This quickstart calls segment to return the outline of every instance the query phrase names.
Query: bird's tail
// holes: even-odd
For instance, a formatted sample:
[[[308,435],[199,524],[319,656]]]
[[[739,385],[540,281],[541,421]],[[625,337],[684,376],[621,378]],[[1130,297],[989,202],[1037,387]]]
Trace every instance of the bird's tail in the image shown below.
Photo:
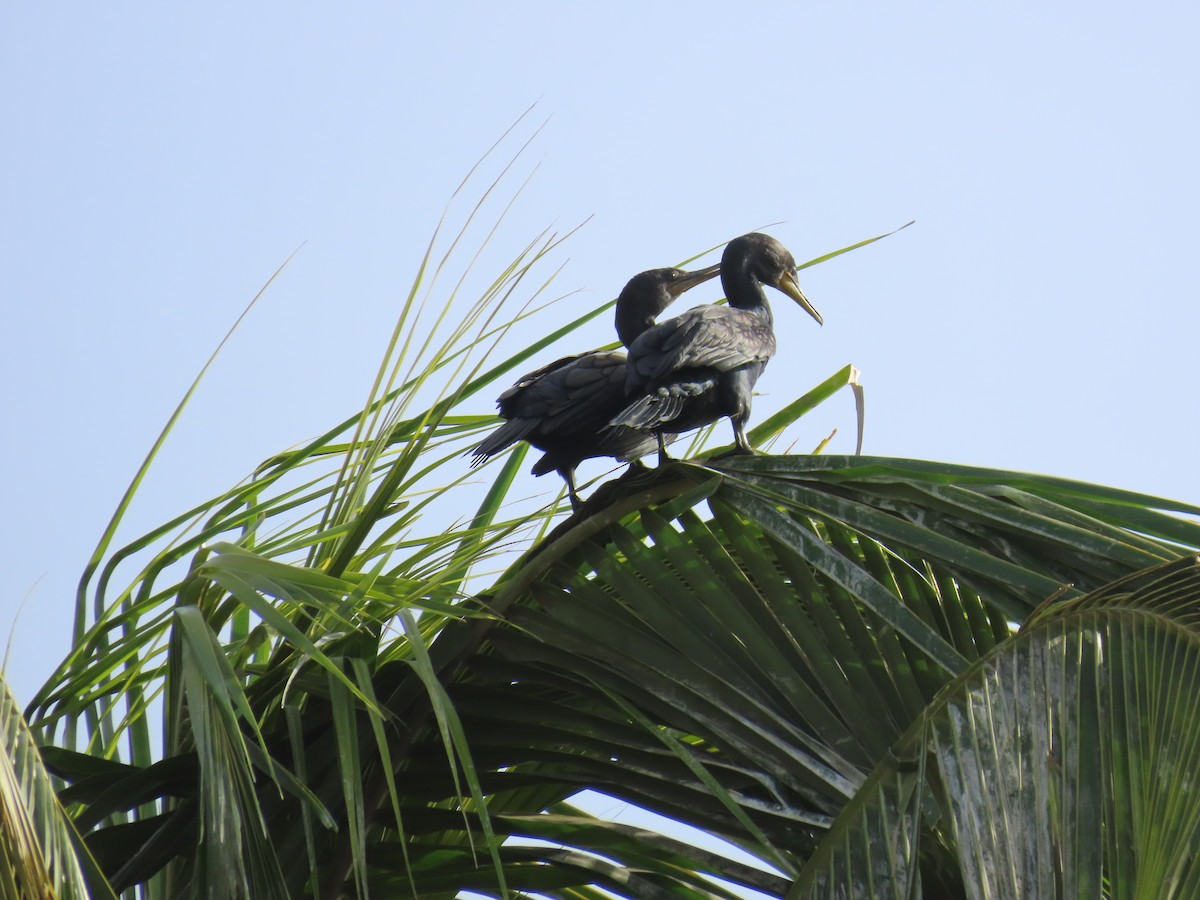
[[[505,422],[476,446],[466,451],[465,455],[472,455],[472,468],[479,466],[489,458],[521,440],[536,427],[537,421],[529,418],[515,418]]]

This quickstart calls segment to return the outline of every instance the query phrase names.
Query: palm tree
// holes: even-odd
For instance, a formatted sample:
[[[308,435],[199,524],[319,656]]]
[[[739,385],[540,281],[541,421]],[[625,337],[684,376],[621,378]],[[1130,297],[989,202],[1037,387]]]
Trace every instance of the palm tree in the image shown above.
[[[258,898],[521,896],[566,897],[890,897],[1200,897],[1199,837],[1200,533],[1189,505],[1062,479],[899,459],[814,455],[692,458],[599,487],[580,513],[562,519],[562,497],[542,507],[521,496],[522,449],[495,463],[482,483],[460,456],[495,419],[471,411],[545,348],[611,303],[495,364],[505,332],[530,313],[502,314],[506,302],[544,303],[551,281],[541,273],[563,238],[547,233],[528,243],[460,317],[442,312],[462,233],[442,253],[435,233],[366,406],[309,443],[265,461],[243,482],[116,551],[113,536],[138,477],[81,579],[73,649],[22,714],[4,691],[0,845],[4,896]],[[588,815],[574,798],[587,788],[697,827],[738,846],[765,865],[748,865],[681,838]],[[849,365],[751,430],[755,445],[769,445],[805,412],[856,381]]]

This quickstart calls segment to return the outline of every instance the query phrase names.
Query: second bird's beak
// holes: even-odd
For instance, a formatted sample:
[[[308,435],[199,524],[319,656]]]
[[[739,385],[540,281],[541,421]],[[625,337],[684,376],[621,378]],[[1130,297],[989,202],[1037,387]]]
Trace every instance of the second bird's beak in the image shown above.
[[[720,263],[706,268],[688,272],[667,286],[667,290],[674,299],[685,292],[709,280],[720,273]]]
[[[782,274],[775,286],[792,299],[814,318],[819,324],[823,325],[823,318],[802,292],[795,272],[789,269]]]

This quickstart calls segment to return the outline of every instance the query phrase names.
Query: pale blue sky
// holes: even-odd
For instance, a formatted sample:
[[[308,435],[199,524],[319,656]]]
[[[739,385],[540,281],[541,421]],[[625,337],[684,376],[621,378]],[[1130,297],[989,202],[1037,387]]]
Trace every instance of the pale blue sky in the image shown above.
[[[805,290],[825,316],[824,329],[777,303],[781,352],[760,382],[760,410],[854,362],[862,371],[868,399],[866,453],[941,459],[1077,477],[1198,502],[1200,479],[1194,459],[1197,211],[1200,10],[1193,4],[748,4],[737,14],[732,4],[410,4],[356,3],[40,4],[0,11],[0,180],[0,287],[8,336],[0,370],[7,434],[0,447],[7,481],[0,625],[7,630],[23,597],[31,595],[17,626],[7,675],[24,702],[65,651],[76,579],[120,495],[183,391],[245,303],[292,249],[307,243],[215,367],[130,514],[127,539],[232,484],[268,454],[316,434],[360,403],[413,272],[446,199],[473,162],[530,103],[551,120],[531,152],[542,163],[504,233],[512,251],[547,224],[563,229],[595,216],[569,243],[558,290],[584,289],[580,308],[613,296],[627,278],[766,223],[802,260],[916,219],[901,235],[801,274]],[[813,417],[810,445],[838,424],[835,453],[853,449],[849,396]]]

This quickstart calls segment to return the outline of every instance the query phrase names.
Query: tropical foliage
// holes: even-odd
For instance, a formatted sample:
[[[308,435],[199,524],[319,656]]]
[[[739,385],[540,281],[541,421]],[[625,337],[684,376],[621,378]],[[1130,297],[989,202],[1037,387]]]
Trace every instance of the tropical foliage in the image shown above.
[[[1200,639],[1200,508],[1067,480],[900,459],[812,455],[719,458],[694,445],[691,459],[603,484],[577,515],[527,498],[521,449],[475,474],[461,455],[495,420],[478,411],[535,357],[611,303],[506,356],[507,332],[546,303],[559,235],[539,235],[464,303],[458,256],[490,207],[477,205],[448,242],[436,234],[406,301],[366,407],[308,443],[261,463],[244,482],[116,550],[115,534],[139,476],[88,566],[79,589],[74,648],[21,716],[7,692],[0,699],[0,847],[4,897],[409,897],[698,897],[1129,896],[1197,896]],[[689,839],[589,815],[575,798],[586,788],[690,824],[737,845],[759,864],[741,862]],[[757,426],[751,439],[768,447],[808,410],[856,382],[849,365]]]

